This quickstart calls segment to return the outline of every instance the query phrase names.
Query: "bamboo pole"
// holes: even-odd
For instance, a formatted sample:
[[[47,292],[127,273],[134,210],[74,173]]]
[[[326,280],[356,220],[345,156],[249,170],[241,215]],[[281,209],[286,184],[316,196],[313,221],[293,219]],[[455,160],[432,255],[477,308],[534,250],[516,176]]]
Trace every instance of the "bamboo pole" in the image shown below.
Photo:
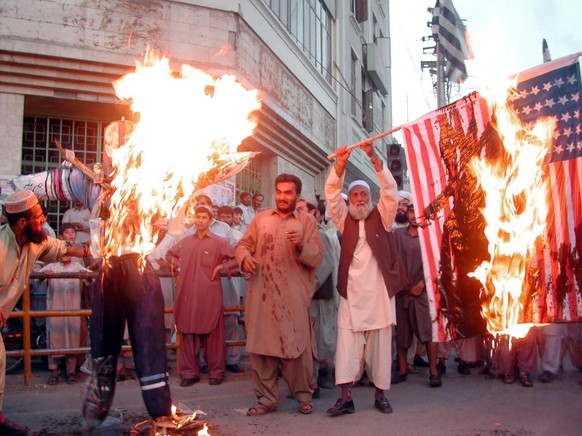
[[[374,136],[366,139],[357,143],[351,145],[347,147],[347,151],[352,150],[366,143],[376,140],[402,129],[403,125],[401,125],[391,129]],[[334,153],[328,155],[327,158],[328,160],[332,160],[337,157],[338,153],[334,151]]]

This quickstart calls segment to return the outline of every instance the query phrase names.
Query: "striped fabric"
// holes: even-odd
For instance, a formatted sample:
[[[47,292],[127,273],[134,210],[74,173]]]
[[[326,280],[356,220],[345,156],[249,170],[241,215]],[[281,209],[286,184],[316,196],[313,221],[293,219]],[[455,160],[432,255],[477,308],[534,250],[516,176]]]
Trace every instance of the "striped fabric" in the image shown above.
[[[446,62],[446,75],[449,80],[454,82],[461,83],[467,78],[467,73],[465,65],[465,60],[473,58],[467,40],[468,39],[465,26],[459,17],[453,5],[451,0],[437,0],[436,4],[433,10],[432,25],[433,36],[439,45],[439,49],[444,55]]]
[[[403,131],[412,192],[417,215],[423,214],[434,220],[419,232],[423,251],[423,262],[433,321],[433,338],[442,341],[452,337],[469,337],[477,334],[485,327],[480,315],[480,282],[465,275],[488,257],[483,231],[484,221],[479,211],[483,204],[483,195],[467,165],[470,159],[477,156],[495,157],[502,144],[491,122],[490,106],[475,92],[450,105],[430,113],[403,127]],[[547,200],[549,206],[546,228],[530,261],[526,278],[528,291],[519,322],[582,321],[582,310],[580,262],[582,258],[582,134],[580,119],[582,109],[579,62],[577,54],[540,65],[517,75],[517,92],[511,103],[524,124],[531,123],[541,116],[553,117],[556,124],[552,149],[544,166],[552,188]]]

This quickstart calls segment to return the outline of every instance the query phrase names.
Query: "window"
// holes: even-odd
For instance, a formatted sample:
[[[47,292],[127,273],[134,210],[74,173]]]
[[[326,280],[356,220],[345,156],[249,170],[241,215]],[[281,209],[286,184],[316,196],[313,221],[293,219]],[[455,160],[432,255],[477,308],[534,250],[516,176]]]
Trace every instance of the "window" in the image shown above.
[[[355,16],[358,23],[362,23],[368,20],[368,11],[367,0],[353,0],[351,7],[352,12]]]
[[[356,99],[357,91],[357,77],[356,72],[358,71],[357,66],[358,68],[358,60],[355,52],[352,51],[352,59],[350,71],[351,89],[351,115],[355,117],[357,114],[357,97]]]
[[[322,0],[263,0],[287,29],[300,47],[326,80],[331,83],[331,28],[332,22],[331,15],[325,6]]]
[[[261,181],[260,164],[259,159],[256,158],[251,160],[247,167],[236,175],[236,181],[235,204],[238,204],[240,199],[240,193],[245,191],[252,194],[257,193],[261,193]]]

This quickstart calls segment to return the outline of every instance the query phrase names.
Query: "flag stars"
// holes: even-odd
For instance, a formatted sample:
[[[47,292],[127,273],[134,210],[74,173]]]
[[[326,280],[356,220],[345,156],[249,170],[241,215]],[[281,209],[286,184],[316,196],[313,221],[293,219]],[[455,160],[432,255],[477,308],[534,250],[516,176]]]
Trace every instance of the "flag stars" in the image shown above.
[[[580,125],[576,125],[576,127],[575,131],[576,135],[580,135],[581,132],[582,134],[582,129]]]
[[[525,90],[522,90],[519,92],[521,97],[525,99],[526,98],[528,94],[527,90],[523,89]]]
[[[562,113],[561,120],[567,123],[572,117],[571,116],[568,112]]]
[[[537,102],[534,107],[534,111],[535,110],[539,112],[543,107],[542,103],[541,102]]]
[[[556,129],[553,134],[553,138],[556,140],[560,137],[560,133],[558,129]]]
[[[574,94],[571,94],[571,100],[575,102],[578,102],[579,100],[579,94],[578,92]]]
[[[550,100],[546,99],[545,102],[545,106],[546,106],[551,109],[556,103],[553,98],[549,99]]]
[[[559,89],[564,83],[564,82],[562,78],[559,78],[554,81],[554,85],[558,87]]]
[[[567,77],[567,81],[569,85],[574,85],[576,82],[576,76],[574,75],[572,75]]]
[[[569,143],[571,144],[568,144],[567,148],[568,152],[572,153],[576,148],[576,147],[574,143]]]
[[[564,128],[563,135],[567,137],[571,135],[572,133],[572,132],[571,128],[566,128],[565,130]]]
[[[538,86],[533,86],[530,91],[531,94],[536,95],[540,92],[540,90]]]
[[[559,155],[560,154],[563,152],[563,147],[560,145],[556,145],[555,149],[554,147],[554,152]]]
[[[575,110],[574,113],[574,118],[579,119],[580,117],[580,112],[579,110]]]
[[[546,91],[550,91],[552,87],[552,86],[551,82],[545,82],[543,85],[543,89]]]
[[[522,108],[522,112],[526,114],[526,115],[530,115],[529,114],[532,110],[532,108],[528,105],[527,105]]]
[[[566,96],[561,96],[560,98],[559,96],[559,100],[558,98],[560,104],[565,105],[567,103],[568,99],[568,97]]]

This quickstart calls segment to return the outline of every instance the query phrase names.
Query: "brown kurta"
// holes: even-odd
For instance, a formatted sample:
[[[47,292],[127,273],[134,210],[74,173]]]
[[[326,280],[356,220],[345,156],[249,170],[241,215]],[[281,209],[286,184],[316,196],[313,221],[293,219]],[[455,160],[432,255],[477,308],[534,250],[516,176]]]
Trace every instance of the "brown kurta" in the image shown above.
[[[233,250],[226,240],[208,232],[205,237],[200,238],[195,234],[184,239],[168,251],[167,257],[169,261],[174,257],[178,258],[178,264],[180,268],[179,282],[174,307],[174,313],[177,329],[183,333],[207,334],[217,327],[219,319],[223,312],[223,301],[221,279],[210,280],[214,268],[225,260],[233,257]],[[236,264],[233,259],[230,264],[224,266],[236,269]]]
[[[315,220],[311,215],[296,212],[285,217],[281,216],[276,209],[270,209],[256,215],[235,249],[235,255],[239,265],[247,255],[252,254],[259,262],[255,275],[249,281],[245,310],[247,335],[247,352],[287,359],[293,359],[300,356],[310,342],[311,332],[310,325],[309,306],[315,290],[315,269],[322,261],[322,245]],[[287,239],[286,231],[297,230],[303,233],[304,247],[299,255],[293,246]]]

